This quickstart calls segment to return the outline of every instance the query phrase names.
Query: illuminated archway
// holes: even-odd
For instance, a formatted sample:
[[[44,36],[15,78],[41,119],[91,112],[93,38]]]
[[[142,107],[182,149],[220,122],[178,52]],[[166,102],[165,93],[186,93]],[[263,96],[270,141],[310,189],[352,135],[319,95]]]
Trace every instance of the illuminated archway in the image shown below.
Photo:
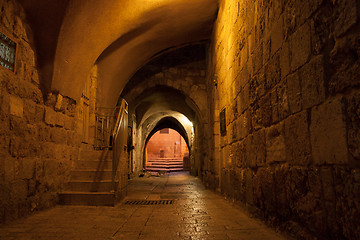
[[[149,138],[145,145],[144,158],[145,163],[144,164],[146,170],[150,172],[153,171],[165,171],[169,172],[180,171],[186,171],[190,170],[190,163],[188,143],[187,143],[182,135],[178,131],[171,128],[163,128],[150,135],[149,134]]]

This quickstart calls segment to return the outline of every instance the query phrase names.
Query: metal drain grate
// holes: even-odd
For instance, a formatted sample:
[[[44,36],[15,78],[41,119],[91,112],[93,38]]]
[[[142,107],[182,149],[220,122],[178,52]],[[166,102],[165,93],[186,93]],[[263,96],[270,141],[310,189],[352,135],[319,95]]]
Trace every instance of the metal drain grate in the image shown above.
[[[174,203],[174,200],[128,200],[123,204],[128,205],[169,205]]]

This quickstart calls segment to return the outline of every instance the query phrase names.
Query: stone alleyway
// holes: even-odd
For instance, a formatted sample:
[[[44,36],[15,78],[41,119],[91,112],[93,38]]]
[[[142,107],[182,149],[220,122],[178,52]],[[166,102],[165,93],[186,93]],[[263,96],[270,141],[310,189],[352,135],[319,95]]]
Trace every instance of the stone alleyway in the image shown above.
[[[0,240],[23,240],[27,239],[48,240],[58,240],[62,239],[71,240],[101,240],[164,239],[285,239],[281,235],[268,228],[262,223],[247,216],[217,194],[205,189],[200,180],[185,173],[174,173],[168,176],[136,178],[130,181],[127,197],[115,207],[64,206],[58,206],[54,208],[17,221],[11,224],[0,227]],[[128,205],[124,203],[128,200],[163,200],[165,199],[174,200],[174,204],[160,205]]]

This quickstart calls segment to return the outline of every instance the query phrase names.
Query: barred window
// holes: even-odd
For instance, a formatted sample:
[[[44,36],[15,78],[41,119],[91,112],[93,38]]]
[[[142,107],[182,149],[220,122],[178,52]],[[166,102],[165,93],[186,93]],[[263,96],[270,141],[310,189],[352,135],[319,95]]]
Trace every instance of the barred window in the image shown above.
[[[17,48],[16,43],[2,33],[0,31],[0,64],[1,66],[6,68],[9,70],[14,72],[15,70],[15,64],[16,46]]]

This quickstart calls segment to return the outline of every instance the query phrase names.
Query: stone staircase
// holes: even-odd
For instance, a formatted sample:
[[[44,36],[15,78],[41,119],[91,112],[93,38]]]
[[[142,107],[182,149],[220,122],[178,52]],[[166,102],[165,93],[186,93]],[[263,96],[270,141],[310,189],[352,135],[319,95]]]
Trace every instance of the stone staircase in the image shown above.
[[[118,182],[112,183],[112,151],[107,151],[85,150],[80,153],[80,159],[75,162],[75,168],[71,173],[71,177],[70,181],[62,192],[59,193],[60,204],[65,205],[80,205],[103,206],[114,206],[116,202],[116,197],[113,188],[117,188]]]
[[[150,172],[164,171],[171,172],[178,171],[182,171],[184,170],[183,165],[183,159],[179,158],[155,158],[153,159],[148,159],[146,166],[146,170]]]

